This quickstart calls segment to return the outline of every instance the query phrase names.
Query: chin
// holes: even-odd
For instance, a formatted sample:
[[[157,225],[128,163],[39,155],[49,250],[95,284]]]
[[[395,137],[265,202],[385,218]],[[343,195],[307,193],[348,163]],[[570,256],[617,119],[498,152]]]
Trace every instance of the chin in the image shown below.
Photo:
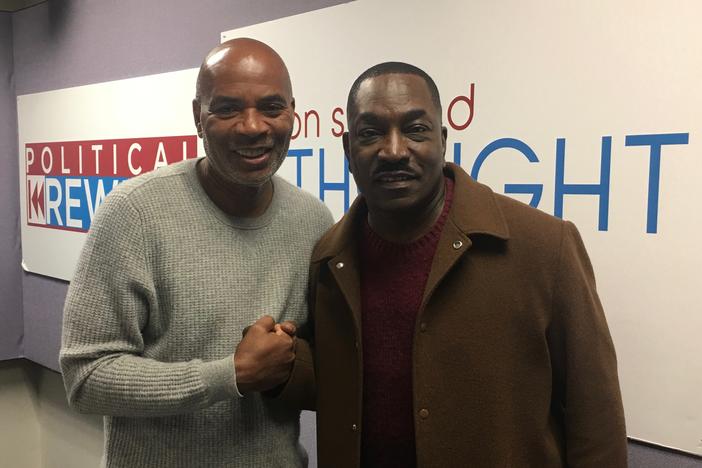
[[[254,187],[259,187],[269,182],[277,171],[279,165],[270,165],[255,171],[232,171],[229,173],[227,178],[230,182],[238,185]]]
[[[369,209],[392,214],[411,214],[413,211],[420,210],[416,203],[411,200],[403,199],[396,199],[394,200],[383,200],[381,203],[369,204]]]
[[[271,172],[265,175],[257,177],[236,177],[231,179],[233,183],[244,186],[255,187],[260,187],[264,185],[269,182],[272,178],[275,173]]]

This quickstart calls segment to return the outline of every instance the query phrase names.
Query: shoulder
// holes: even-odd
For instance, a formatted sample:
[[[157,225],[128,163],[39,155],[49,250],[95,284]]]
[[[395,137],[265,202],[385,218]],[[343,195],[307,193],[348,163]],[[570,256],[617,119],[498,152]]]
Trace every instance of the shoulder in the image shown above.
[[[591,270],[589,259],[586,248],[578,229],[573,222],[559,218],[504,195],[494,194],[496,202],[502,211],[509,227],[510,235],[509,239],[510,249],[513,253],[522,253],[518,256],[528,265],[546,270],[561,270],[577,265],[584,264]]]
[[[348,210],[341,219],[325,232],[316,245],[312,257],[312,262],[318,262],[328,257],[336,255],[355,241],[359,227],[359,223],[364,219],[367,213],[366,203],[363,196],[359,195],[354,201]]]
[[[454,178],[454,190],[452,206],[449,216],[455,221],[456,225],[468,235],[480,235],[491,236],[505,240],[510,244],[517,242],[542,242],[546,237],[546,242],[552,242],[557,241],[563,228],[564,221],[538,209],[532,207],[520,201],[502,194],[496,193],[488,186],[475,180],[460,167],[453,164],[447,164],[446,171]]]
[[[91,223],[90,231],[96,231],[102,228],[113,229],[132,228],[139,224],[144,216],[151,211],[163,209],[164,204],[173,204],[174,193],[181,191],[184,184],[185,176],[189,170],[194,170],[194,160],[188,160],[158,169],[126,180],[114,187],[100,204]]]
[[[478,245],[492,246],[495,240],[506,248],[505,253],[509,254],[512,261],[526,265],[533,263],[543,265],[543,261],[550,265],[555,261],[562,242],[567,222],[515,199],[495,192],[488,186],[478,182],[461,173],[457,174],[454,198],[455,210],[452,206],[453,219],[462,230]]]
[[[569,222],[502,194],[494,194],[495,199],[502,212],[507,223],[510,234],[509,243],[514,247],[520,247],[520,251],[524,252],[527,257],[533,259],[534,255],[555,260],[562,245],[564,237],[567,233]]]
[[[275,176],[273,178],[275,189],[280,194],[284,204],[291,206],[299,207],[303,206],[312,210],[317,213],[328,213],[331,215],[328,209],[321,200],[310,193],[296,186],[279,176]]]
[[[126,180],[115,187],[105,199],[97,213],[116,211],[122,211],[127,206],[139,212],[150,205],[161,205],[172,200],[174,194],[181,190],[184,185],[186,177],[189,171],[194,171],[195,160],[187,160],[157,169],[152,171]]]
[[[565,221],[546,212],[503,194],[493,193],[493,196],[497,205],[502,212],[510,228],[510,232],[514,231],[519,232],[538,232],[542,234],[549,233],[553,231],[560,232],[563,228]]]
[[[319,199],[305,190],[301,189],[282,178],[278,176],[274,176],[274,184],[276,192],[281,196],[281,214],[287,218],[289,222],[302,225],[303,229],[308,228],[318,233],[317,237],[327,230],[333,223],[333,217],[328,207]]]
[[[112,192],[120,196],[132,199],[137,199],[141,196],[147,196],[154,193],[165,192],[171,189],[176,184],[191,172],[194,172],[196,160],[191,159],[169,165],[129,179],[118,185]]]

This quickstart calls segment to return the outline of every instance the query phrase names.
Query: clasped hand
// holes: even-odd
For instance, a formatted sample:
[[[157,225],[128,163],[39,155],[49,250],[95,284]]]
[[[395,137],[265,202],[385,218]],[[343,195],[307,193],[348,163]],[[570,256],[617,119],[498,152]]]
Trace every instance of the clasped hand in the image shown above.
[[[289,377],[295,357],[296,325],[292,322],[288,321],[277,324],[271,316],[263,316],[244,331],[244,335],[236,350],[234,358],[237,386],[241,393],[269,390],[287,381]]]

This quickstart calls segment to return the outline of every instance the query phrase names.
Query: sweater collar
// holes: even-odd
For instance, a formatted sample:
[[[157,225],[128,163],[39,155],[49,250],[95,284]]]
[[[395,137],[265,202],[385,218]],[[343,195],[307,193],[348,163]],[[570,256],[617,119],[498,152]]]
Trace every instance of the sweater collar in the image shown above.
[[[452,223],[462,232],[469,237],[476,235],[485,235],[504,240],[509,240],[509,231],[507,222],[502,211],[497,202],[495,193],[487,186],[472,179],[461,167],[447,162],[444,171],[446,175],[454,179],[454,192],[452,205],[449,212],[447,223]],[[363,197],[359,195],[342,219],[331,228],[319,241],[312,256],[312,261],[319,261],[325,258],[336,256],[354,242],[360,225],[366,212],[365,203]]]

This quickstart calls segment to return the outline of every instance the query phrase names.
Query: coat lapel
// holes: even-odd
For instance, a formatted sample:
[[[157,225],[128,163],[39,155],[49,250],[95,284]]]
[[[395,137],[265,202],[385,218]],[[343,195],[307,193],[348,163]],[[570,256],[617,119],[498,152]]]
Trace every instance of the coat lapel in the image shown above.
[[[473,244],[471,235],[488,235],[504,240],[510,239],[508,225],[491,189],[473,180],[463,169],[452,163],[446,163],[445,173],[455,180],[453,202],[435,253],[430,274],[428,278],[422,303],[422,309],[426,305],[435,289],[457,261],[470,250]],[[343,218],[325,234],[316,247],[312,258],[313,262],[325,262],[344,297],[351,312],[360,337],[361,313],[360,284],[360,260],[358,256],[358,226],[366,215],[366,207],[362,197],[358,197]]]
[[[432,267],[429,274],[425,288],[420,311],[424,309],[432,294],[440,282],[461,256],[465,254],[472,244],[470,238],[462,231],[449,219],[444,227],[435,251]]]
[[[332,258],[327,262],[327,266],[331,272],[352,313],[354,322],[358,332],[357,336],[360,336],[361,326],[361,308],[360,275],[356,242],[349,244],[347,249],[343,251],[338,255]]]
[[[366,213],[365,203],[362,198],[358,197],[343,218],[324,235],[317,245],[312,257],[312,262],[324,262],[336,283],[352,313],[354,322],[357,329],[357,336],[360,336],[361,326],[360,262],[358,251],[358,242],[356,236],[359,231],[358,227]]]
[[[469,251],[473,244],[471,235],[486,235],[496,237],[503,240],[509,240],[509,231],[507,223],[501,210],[497,204],[494,194],[490,188],[475,181],[457,165],[448,162],[445,169],[446,174],[454,179],[454,195],[448,218],[441,235],[435,252],[431,270],[426,285],[420,310],[424,309],[438,285],[459,259]]]

